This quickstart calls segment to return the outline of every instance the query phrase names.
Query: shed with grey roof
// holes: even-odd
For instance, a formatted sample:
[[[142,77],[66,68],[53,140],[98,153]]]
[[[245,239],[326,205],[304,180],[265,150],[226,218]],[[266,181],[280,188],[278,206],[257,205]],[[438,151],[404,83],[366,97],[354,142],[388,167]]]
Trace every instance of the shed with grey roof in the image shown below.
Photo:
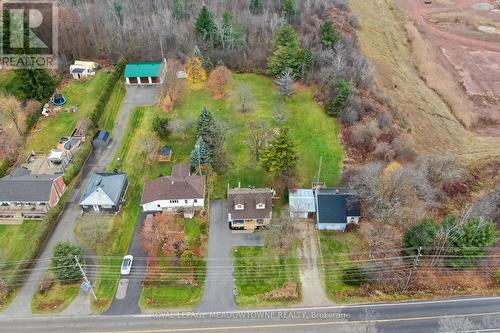
[[[296,189],[289,191],[289,200],[290,216],[293,218],[300,218],[304,219],[313,217],[313,216],[316,211],[314,193],[313,189]]]

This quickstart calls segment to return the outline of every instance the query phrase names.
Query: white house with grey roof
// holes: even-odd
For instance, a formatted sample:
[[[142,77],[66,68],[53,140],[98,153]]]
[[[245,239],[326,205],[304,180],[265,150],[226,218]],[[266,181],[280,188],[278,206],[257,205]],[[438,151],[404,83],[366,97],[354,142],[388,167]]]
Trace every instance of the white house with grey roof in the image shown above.
[[[88,183],[79,203],[79,205],[84,213],[103,213],[114,214],[119,212],[121,206],[125,199],[125,195],[128,184],[128,178],[126,173],[93,173]]]
[[[25,219],[36,220],[40,220],[45,217],[50,208],[56,206],[66,189],[62,174],[31,174],[30,170],[21,168],[15,170],[9,175],[0,179],[0,224],[21,224]]]

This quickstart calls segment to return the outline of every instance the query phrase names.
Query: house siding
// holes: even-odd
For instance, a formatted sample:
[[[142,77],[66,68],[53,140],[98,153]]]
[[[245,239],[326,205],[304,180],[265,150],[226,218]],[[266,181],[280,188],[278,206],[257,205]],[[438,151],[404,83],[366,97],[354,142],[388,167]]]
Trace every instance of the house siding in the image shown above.
[[[203,209],[204,207],[204,198],[199,198],[195,199],[179,199],[159,200],[143,204],[142,206],[144,212],[150,211],[154,212],[163,211],[172,212],[176,212],[184,208],[188,208]],[[170,202],[173,200],[177,200],[179,202]],[[195,203],[194,201],[198,201]]]

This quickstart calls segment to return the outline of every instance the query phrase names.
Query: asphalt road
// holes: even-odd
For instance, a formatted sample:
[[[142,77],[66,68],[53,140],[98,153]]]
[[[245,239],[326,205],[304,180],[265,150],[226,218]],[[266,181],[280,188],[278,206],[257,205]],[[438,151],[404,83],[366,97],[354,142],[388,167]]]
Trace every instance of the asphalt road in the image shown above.
[[[439,320],[443,318],[467,318],[483,327],[473,332],[494,332],[499,330],[490,330],[500,325],[500,297],[488,298],[460,299],[425,302],[417,302],[325,307],[215,313],[164,313],[149,315],[117,316],[93,316],[67,317],[63,316],[20,318],[0,318],[0,332],[18,333],[31,332],[48,332],[52,333],[67,332],[153,332],[157,333],[164,332],[285,332],[352,332],[352,326],[362,327],[367,324],[374,323],[380,332],[395,333],[422,333],[439,332]],[[482,323],[485,317],[491,321],[486,327]],[[371,314],[368,320],[366,313]]]
[[[235,309],[234,282],[229,279],[217,279],[221,276],[230,276],[234,273],[232,267],[233,261],[231,252],[234,247],[241,246],[261,246],[263,243],[261,235],[251,234],[232,233],[228,226],[227,217],[227,205],[225,200],[220,200],[210,202],[210,216],[209,239],[207,262],[207,275],[205,281],[204,293],[197,311],[229,311]]]

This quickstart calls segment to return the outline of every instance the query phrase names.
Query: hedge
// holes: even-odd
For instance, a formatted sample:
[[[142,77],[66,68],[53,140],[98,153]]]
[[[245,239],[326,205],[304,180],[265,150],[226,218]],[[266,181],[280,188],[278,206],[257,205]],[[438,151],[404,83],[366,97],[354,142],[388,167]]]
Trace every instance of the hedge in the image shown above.
[[[125,68],[126,63],[125,59],[121,58],[118,62],[116,66],[112,69],[111,74],[106,83],[98,98],[97,104],[96,106],[90,115],[90,118],[94,125],[97,127],[104,111],[107,103],[112,93],[117,81],[121,78]]]

